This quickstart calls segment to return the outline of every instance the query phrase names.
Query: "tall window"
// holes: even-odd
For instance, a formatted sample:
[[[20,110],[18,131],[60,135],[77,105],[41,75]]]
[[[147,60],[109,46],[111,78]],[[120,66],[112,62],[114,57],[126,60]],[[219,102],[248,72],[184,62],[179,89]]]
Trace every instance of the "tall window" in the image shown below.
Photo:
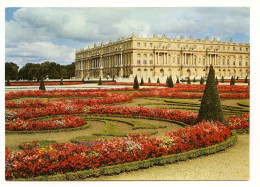
[[[248,48],[246,48],[246,52],[248,52]]]
[[[223,46],[223,50],[225,50],[225,46]]]
[[[137,47],[140,47],[140,42],[138,42],[137,45]]]
[[[242,48],[240,46],[240,51],[242,51]]]
[[[206,65],[205,58],[205,56],[203,56],[203,65]]]
[[[186,64],[188,64],[188,56],[186,56]]]
[[[171,56],[169,55],[167,55],[167,59],[166,63],[170,63]]]
[[[141,56],[140,54],[137,54],[137,64],[140,64],[140,60]]]
[[[154,46],[153,45],[153,43],[150,43],[150,47]]]
[[[230,65],[229,57],[227,57],[227,65]]]
[[[246,58],[246,66],[248,66],[248,58]]]
[[[153,55],[151,54],[150,53],[149,58],[150,64],[153,64]]]
[[[145,53],[143,56],[143,64],[147,64],[147,55]]]
[[[233,60],[233,65],[235,66],[236,57],[234,55]]]
[[[194,56],[194,65],[196,65],[196,60],[197,60],[196,56]]]
[[[144,47],[146,47],[146,43],[144,43]]]
[[[237,50],[235,49],[237,48],[233,47],[233,51]]]
[[[223,57],[223,65],[225,65],[225,57]]]
[[[180,56],[177,56],[177,63],[179,66],[180,62]]]
[[[218,60],[217,65],[220,65],[220,56],[218,56]]]
[[[240,56],[239,61],[239,66],[242,66],[242,58]]]

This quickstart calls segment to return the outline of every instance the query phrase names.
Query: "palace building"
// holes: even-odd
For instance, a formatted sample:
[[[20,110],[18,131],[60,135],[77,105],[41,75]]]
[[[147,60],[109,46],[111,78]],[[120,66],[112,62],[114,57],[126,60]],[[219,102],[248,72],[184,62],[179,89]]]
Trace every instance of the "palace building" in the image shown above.
[[[165,78],[170,75],[174,77],[187,78],[187,77],[200,79],[202,77],[206,77],[209,69],[209,65],[212,64],[215,70],[215,74],[219,79],[223,76],[226,78],[233,76],[241,78],[249,77],[250,71],[250,45],[242,43],[234,43],[231,38],[229,42],[218,41],[215,37],[211,41],[207,36],[204,40],[191,38],[185,39],[182,35],[179,39],[175,38],[169,38],[165,35],[158,37],[155,33],[152,38],[137,37],[134,33],[128,38],[118,38],[118,41],[114,42],[110,41],[105,45],[103,41],[98,47],[95,43],[93,48],[81,49],[75,53],[75,70],[77,78],[83,78],[98,79],[99,77],[106,78],[112,78],[131,79],[136,75],[145,79],[150,78],[155,81],[158,77]]]

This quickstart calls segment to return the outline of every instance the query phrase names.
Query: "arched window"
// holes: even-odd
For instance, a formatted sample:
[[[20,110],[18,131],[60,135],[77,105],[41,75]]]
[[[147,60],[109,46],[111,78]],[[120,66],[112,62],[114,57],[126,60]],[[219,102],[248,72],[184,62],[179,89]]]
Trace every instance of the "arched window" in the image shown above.
[[[141,69],[138,69],[137,72],[137,77],[141,77]]]
[[[239,60],[239,66],[242,66],[242,57],[240,57]]]
[[[160,71],[160,76],[163,77],[164,77],[164,70],[162,68]]]
[[[229,57],[227,57],[227,64],[229,67],[230,64]]]
[[[140,64],[140,60],[141,56],[138,52],[137,57],[137,64]]]
[[[150,64],[153,64],[153,55],[151,53],[149,56],[149,60]]]
[[[147,55],[145,53],[143,56],[143,64],[147,64]]]
[[[146,80],[147,77],[147,69],[144,69],[144,71],[143,75]]]
[[[150,77],[153,77],[153,69],[150,69]]]

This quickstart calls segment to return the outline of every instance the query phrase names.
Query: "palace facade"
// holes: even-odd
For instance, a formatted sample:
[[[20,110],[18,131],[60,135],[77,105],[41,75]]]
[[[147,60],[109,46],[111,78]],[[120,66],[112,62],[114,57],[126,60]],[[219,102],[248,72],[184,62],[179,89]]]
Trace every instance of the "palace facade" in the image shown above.
[[[206,77],[211,63],[214,67],[216,76],[220,79],[223,75],[226,79],[235,76],[241,78],[250,77],[250,45],[242,43],[234,43],[231,38],[229,42],[218,41],[215,37],[211,40],[207,37],[203,40],[190,37],[186,40],[183,36],[178,39],[176,38],[169,38],[165,35],[158,37],[155,33],[152,38],[137,37],[134,33],[128,38],[118,38],[118,41],[114,42],[110,41],[105,45],[103,41],[98,47],[95,43],[93,48],[81,49],[75,53],[75,70],[77,78],[110,78],[114,77],[127,78],[132,78],[136,75],[140,78],[148,79],[149,77],[154,80],[159,77],[164,78],[170,75],[181,78],[194,77],[199,79],[201,76]]]

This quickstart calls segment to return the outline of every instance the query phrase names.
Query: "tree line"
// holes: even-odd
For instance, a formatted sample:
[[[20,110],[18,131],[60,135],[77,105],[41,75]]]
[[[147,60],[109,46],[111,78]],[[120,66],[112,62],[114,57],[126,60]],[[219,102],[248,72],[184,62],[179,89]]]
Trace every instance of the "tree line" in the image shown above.
[[[72,64],[68,65],[61,65],[57,63],[53,62],[45,61],[46,62],[40,64],[32,63],[28,63],[20,69],[18,65],[12,62],[6,62],[5,65],[5,79],[8,80],[35,80],[39,81],[42,77],[44,79],[48,77],[50,79],[68,79],[75,76],[75,63],[73,62]]]

